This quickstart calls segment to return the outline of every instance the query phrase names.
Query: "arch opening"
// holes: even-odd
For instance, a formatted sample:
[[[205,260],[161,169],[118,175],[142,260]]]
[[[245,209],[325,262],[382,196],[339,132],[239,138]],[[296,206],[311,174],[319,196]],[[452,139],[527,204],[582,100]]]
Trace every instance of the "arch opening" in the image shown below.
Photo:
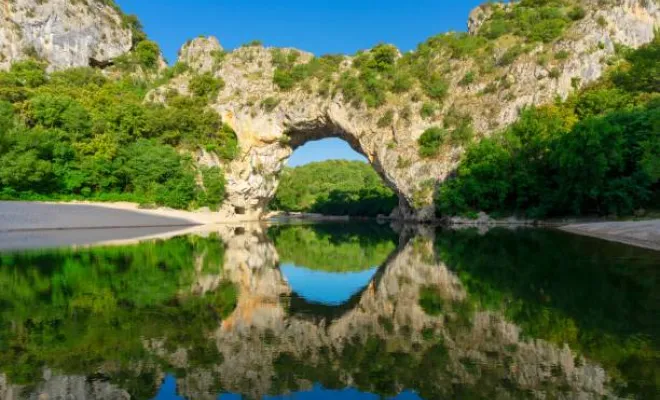
[[[290,152],[283,168],[278,175],[279,181],[275,192],[267,204],[267,210],[288,213],[318,214],[338,216],[363,217],[390,216],[399,205],[400,201],[396,186],[388,180],[385,173],[378,165],[374,158],[365,151],[357,138],[331,126],[319,129],[314,127],[288,132],[288,145]]]

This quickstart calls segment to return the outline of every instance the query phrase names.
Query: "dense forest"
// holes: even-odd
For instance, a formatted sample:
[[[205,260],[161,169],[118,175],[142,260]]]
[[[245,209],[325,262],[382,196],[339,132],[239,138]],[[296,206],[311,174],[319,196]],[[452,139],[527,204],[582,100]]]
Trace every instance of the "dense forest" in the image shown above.
[[[125,23],[133,29],[133,51],[112,61],[115,67],[106,72],[89,67],[47,73],[47,64],[34,55],[29,59],[13,63],[9,71],[0,71],[0,199],[69,199],[122,200],[181,208],[193,208],[201,206],[218,207],[224,198],[224,173],[219,167],[205,168],[195,166],[190,153],[200,147],[214,152],[227,161],[233,159],[238,152],[236,135],[221,119],[218,114],[207,108],[208,99],[217,93],[225,83],[220,78],[204,75],[192,75],[191,97],[169,92],[162,102],[145,101],[150,91],[173,77],[186,71],[188,66],[178,64],[170,68],[158,70],[160,51],[157,44],[147,39],[136,17],[124,16]]]
[[[389,215],[398,203],[397,196],[385,185],[380,177],[369,164],[357,161],[335,160],[329,160],[286,169],[282,173],[279,188],[274,198],[269,205],[272,209],[291,212],[308,212],[332,215],[367,216]]]
[[[612,66],[604,78],[570,96],[567,100],[544,106],[524,110],[519,120],[504,131],[469,146],[457,170],[454,178],[440,186],[436,201],[439,215],[472,214],[482,211],[496,215],[519,214],[534,218],[568,215],[629,215],[638,210],[647,207],[657,208],[660,204],[660,51],[660,39],[657,35],[653,42],[635,51],[620,49],[624,58]]]

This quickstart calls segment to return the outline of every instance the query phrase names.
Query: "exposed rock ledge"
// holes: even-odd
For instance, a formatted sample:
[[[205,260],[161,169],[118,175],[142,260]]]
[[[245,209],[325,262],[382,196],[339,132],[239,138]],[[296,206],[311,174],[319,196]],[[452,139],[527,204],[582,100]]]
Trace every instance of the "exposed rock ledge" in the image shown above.
[[[497,67],[495,72],[472,84],[462,85],[458,84],[467,72],[478,67],[473,60],[452,59],[442,72],[449,84],[449,93],[437,118],[430,120],[423,119],[419,112],[423,102],[414,97],[418,89],[396,96],[390,95],[385,105],[377,109],[347,104],[339,91],[327,98],[318,94],[319,81],[313,79],[307,87],[281,92],[273,83],[273,50],[257,46],[246,46],[229,53],[214,68],[212,57],[222,49],[216,38],[196,38],[181,49],[180,60],[189,64],[193,70],[212,73],[224,79],[226,86],[211,105],[236,132],[241,149],[239,158],[225,167],[228,172],[228,200],[221,212],[224,218],[258,219],[276,191],[279,173],[295,148],[310,140],[332,137],[343,138],[357,151],[365,155],[387,184],[399,194],[400,206],[394,216],[409,219],[426,220],[434,215],[432,200],[435,187],[451,175],[463,151],[460,146],[446,147],[437,159],[424,159],[419,156],[417,140],[428,127],[443,124],[446,114],[452,109],[471,116],[475,130],[481,135],[487,135],[515,121],[523,107],[551,102],[558,96],[564,98],[577,86],[594,81],[602,75],[607,58],[615,54],[615,44],[638,47],[653,40],[655,28],[660,25],[660,11],[656,1],[618,0],[607,6],[599,6],[597,1],[584,0],[587,16],[570,27],[562,39],[552,44],[539,45],[510,65]],[[189,73],[178,77],[151,95],[158,101],[169,89],[188,94]],[[570,55],[560,62],[555,60],[544,66],[539,65],[538,56],[542,53],[554,54],[565,49]],[[475,33],[488,15],[482,8],[471,15],[470,30]],[[221,165],[220,161],[212,155],[200,150],[197,158],[200,164]],[[270,112],[260,105],[267,98],[277,99],[277,105]],[[392,123],[385,126],[377,123],[387,111],[393,112]],[[495,91],[483,91],[492,82],[507,82]],[[306,63],[313,54],[301,52],[296,63]],[[352,57],[346,57],[339,71],[347,70],[353,61]],[[496,56],[501,56],[506,48],[495,48]],[[286,54],[294,49],[281,49]]]
[[[88,66],[91,58],[101,63],[130,51],[132,44],[132,32],[123,22],[119,12],[105,2],[98,0],[79,1],[61,0],[3,0],[0,6],[0,70],[8,68],[12,62],[25,58],[29,55],[35,55],[47,61],[51,70]]]

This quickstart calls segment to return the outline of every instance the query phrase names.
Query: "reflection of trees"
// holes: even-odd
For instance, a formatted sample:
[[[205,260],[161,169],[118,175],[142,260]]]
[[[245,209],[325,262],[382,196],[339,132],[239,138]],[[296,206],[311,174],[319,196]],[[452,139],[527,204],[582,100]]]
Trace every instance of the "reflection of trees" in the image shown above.
[[[382,265],[389,255],[396,249],[398,238],[390,228],[369,223],[355,224],[329,224],[286,226],[276,226],[269,228],[268,234],[276,246],[280,259],[284,263],[289,262],[312,269],[334,272],[360,271]]]
[[[653,320],[655,274],[643,267],[653,264],[652,254],[622,246],[548,232],[493,232],[481,237],[470,232],[439,233],[435,241],[420,235],[395,249],[368,288],[335,319],[306,319],[286,312],[280,296],[290,293],[276,266],[273,244],[258,229],[223,235],[225,245],[217,238],[188,237],[117,248],[3,255],[0,271],[0,371],[7,374],[11,383],[39,383],[44,367],[60,372],[108,380],[139,399],[152,397],[166,372],[175,376],[181,396],[212,399],[225,390],[253,398],[307,389],[316,381],[329,389],[350,386],[387,397],[409,388],[426,398],[523,398],[538,392],[549,398],[608,396],[607,375],[629,385],[627,392],[647,394],[655,388],[638,386],[653,381],[657,328]],[[301,248],[314,255],[313,246],[329,246],[337,258],[346,261],[350,255],[338,255],[342,245],[350,244],[361,261],[378,264],[378,249],[395,248],[396,238],[387,229],[330,224],[316,226],[272,227],[269,234],[277,246],[298,257]],[[320,251],[320,266],[326,253]]]
[[[219,362],[221,357],[207,337],[217,327],[219,322],[231,313],[236,303],[237,293],[233,284],[221,281],[215,289],[200,296],[191,296],[190,289],[198,275],[220,275],[223,269],[224,245],[217,236],[205,237],[180,237],[165,241],[148,242],[132,246],[94,248],[85,250],[41,251],[0,255],[0,368],[14,384],[29,384],[38,382],[45,367],[69,374],[89,374],[104,365],[111,379],[138,397],[147,397],[155,393],[157,382],[154,366],[162,360],[146,350],[144,340],[159,339],[151,345],[171,350],[182,348],[187,350],[188,364],[192,366]],[[136,365],[143,365],[138,381],[132,372]]]
[[[644,393],[650,395],[658,392],[660,354],[657,341],[660,336],[658,274],[660,255],[656,252],[553,231],[495,229],[482,236],[475,231],[438,231],[436,242],[437,255],[458,276],[469,295],[469,301],[479,309],[496,310],[521,327],[525,336],[547,340],[561,346],[565,343],[577,352],[602,365],[624,393]]]

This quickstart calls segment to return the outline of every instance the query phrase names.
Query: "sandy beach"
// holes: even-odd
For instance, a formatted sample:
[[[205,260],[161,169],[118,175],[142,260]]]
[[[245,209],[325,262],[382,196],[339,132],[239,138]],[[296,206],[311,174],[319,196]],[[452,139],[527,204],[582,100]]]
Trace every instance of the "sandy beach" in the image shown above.
[[[649,220],[647,221],[633,221],[607,222],[576,224],[564,226],[559,229],[569,232],[603,239],[651,249],[660,251],[660,220]]]
[[[25,249],[67,246],[83,246],[99,244],[123,244],[145,239],[164,238],[198,229],[200,226],[213,224],[216,220],[209,211],[199,213],[165,209],[147,210],[139,209],[138,205],[129,203],[56,203],[32,202],[0,202],[0,250],[21,250]]]

